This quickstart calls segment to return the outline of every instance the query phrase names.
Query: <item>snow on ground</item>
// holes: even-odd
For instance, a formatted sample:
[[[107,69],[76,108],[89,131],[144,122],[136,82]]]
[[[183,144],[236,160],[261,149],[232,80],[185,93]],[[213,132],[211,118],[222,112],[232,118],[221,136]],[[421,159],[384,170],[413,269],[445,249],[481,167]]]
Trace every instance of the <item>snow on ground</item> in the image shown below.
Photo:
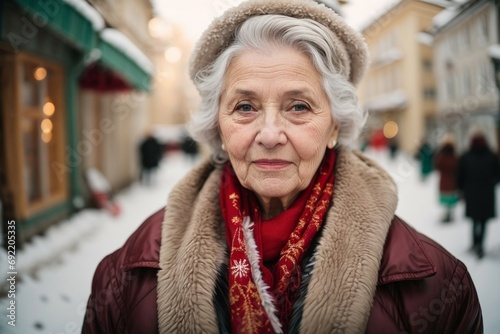
[[[145,218],[165,204],[167,195],[172,186],[192,167],[192,163],[179,154],[171,154],[164,160],[157,176],[157,184],[150,187],[135,184],[117,196],[117,200],[123,209],[122,216],[115,218],[99,210],[85,210],[49,230],[43,237],[38,237],[17,256],[18,270],[22,279],[18,276],[16,296],[17,315],[16,327],[7,326],[6,310],[9,298],[0,299],[0,333],[40,334],[80,333],[92,277],[96,266],[103,257],[120,246]],[[397,213],[418,230],[435,239],[466,264],[475,282],[483,310],[486,334],[500,333],[500,319],[497,314],[500,306],[500,291],[497,283],[500,272],[500,218],[488,226],[485,258],[479,260],[467,252],[471,242],[469,221],[463,217],[464,205],[459,204],[455,212],[455,222],[448,224],[439,223],[442,211],[438,204],[437,175],[433,174],[425,181],[420,180],[418,163],[402,154],[391,161],[384,152],[368,152],[389,171],[398,184],[399,200]],[[500,192],[498,202],[500,208]]]
[[[122,208],[122,214],[115,218],[103,211],[91,209],[81,211],[70,219],[50,229],[45,236],[35,238],[22,252],[18,252],[17,260],[18,276],[16,291],[17,320],[15,328],[7,325],[6,309],[10,300],[6,298],[0,299],[0,333],[28,334],[33,333],[80,333],[87,300],[90,290],[93,273],[98,263],[103,257],[121,246],[129,236],[145,218],[165,205],[168,192],[179,178],[192,168],[192,163],[180,155],[172,154],[164,159],[156,177],[156,185],[148,187],[136,183],[117,196],[116,200]],[[29,272],[31,267],[37,269],[34,275],[20,274]]]
[[[432,173],[427,179],[422,181],[420,177],[418,162],[407,156],[401,154],[394,160],[389,159],[387,154],[371,152],[367,155],[374,157],[391,175],[397,184],[399,201],[396,213],[403,219],[420,232],[425,234],[444,246],[448,251],[465,263],[472,277],[478,293],[483,313],[484,326],[486,334],[500,334],[500,319],[497,314],[500,307],[500,289],[498,289],[498,278],[500,274],[500,217],[490,221],[487,227],[487,234],[485,242],[485,248],[486,256],[481,260],[467,251],[472,243],[472,224],[464,215],[465,208],[463,202],[458,203],[454,213],[455,221],[448,224],[439,222],[445,211],[439,206],[438,181],[438,173]],[[500,214],[500,187],[497,187],[497,213]]]

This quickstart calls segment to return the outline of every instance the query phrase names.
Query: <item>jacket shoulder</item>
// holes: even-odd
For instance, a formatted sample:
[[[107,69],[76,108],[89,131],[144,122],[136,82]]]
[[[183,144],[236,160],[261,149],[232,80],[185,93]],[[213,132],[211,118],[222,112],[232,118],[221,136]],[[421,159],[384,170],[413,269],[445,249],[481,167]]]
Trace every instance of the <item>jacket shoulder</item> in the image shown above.
[[[148,333],[156,331],[156,274],[159,267],[158,263],[161,238],[161,226],[165,209],[161,209],[144,221],[134,233],[130,236],[122,247],[105,257],[96,268],[93,279],[91,293],[88,302],[82,330],[83,333],[101,333],[124,332],[133,329],[149,328]]]
[[[378,329],[393,328],[395,332],[403,332],[478,333],[482,332],[482,318],[480,305],[474,285],[465,265],[436,242],[417,231],[399,218],[395,217],[392,222],[387,238],[381,268],[381,274],[369,323],[369,333],[375,333]]]
[[[161,245],[161,227],[166,209],[162,208],[153,214],[143,222],[135,232],[130,236],[121,249],[123,256],[122,270],[123,268],[125,270],[138,267],[147,267],[159,269],[159,253]]]
[[[383,284],[395,281],[424,278],[436,274],[436,267],[432,258],[422,239],[423,235],[419,233],[397,216],[393,218],[386,238],[379,275],[379,283]],[[442,247],[442,251],[446,252]]]

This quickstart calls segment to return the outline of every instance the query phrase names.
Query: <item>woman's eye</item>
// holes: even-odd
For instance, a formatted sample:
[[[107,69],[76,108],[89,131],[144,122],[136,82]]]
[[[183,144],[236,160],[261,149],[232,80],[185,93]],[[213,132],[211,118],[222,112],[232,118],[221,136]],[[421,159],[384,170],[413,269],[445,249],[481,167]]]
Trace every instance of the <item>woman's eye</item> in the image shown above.
[[[254,108],[249,104],[241,104],[236,107],[236,110],[245,112],[249,112],[254,111]]]
[[[305,104],[296,104],[292,106],[292,110],[298,112],[306,111],[309,110],[309,106]]]

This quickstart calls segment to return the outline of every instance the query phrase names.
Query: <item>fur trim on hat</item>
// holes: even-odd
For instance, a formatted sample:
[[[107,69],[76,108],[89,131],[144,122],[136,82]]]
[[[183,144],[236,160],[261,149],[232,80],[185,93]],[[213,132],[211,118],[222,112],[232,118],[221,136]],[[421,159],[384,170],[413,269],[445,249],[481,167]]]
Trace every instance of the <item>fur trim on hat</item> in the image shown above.
[[[190,62],[190,76],[193,81],[200,70],[213,63],[223,50],[231,44],[234,38],[234,32],[244,21],[253,16],[274,14],[300,18],[308,18],[320,23],[330,29],[339,40],[333,42],[338,49],[336,53],[340,56],[343,69],[348,73],[344,73],[354,85],[358,84],[362,78],[368,66],[368,52],[366,44],[362,35],[349,26],[342,17],[326,6],[311,0],[250,0],[230,9],[212,22],[199,39],[192,54]]]

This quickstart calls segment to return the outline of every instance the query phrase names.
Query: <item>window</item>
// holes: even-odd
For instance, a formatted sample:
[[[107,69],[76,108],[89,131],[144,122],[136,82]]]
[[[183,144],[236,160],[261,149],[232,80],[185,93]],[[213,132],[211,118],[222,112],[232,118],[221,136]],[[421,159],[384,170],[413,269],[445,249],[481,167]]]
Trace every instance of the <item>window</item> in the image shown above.
[[[452,53],[452,54],[456,54],[459,50],[459,44],[457,35],[456,33],[452,35],[451,34],[449,41],[450,45],[450,49]]]
[[[454,76],[450,73],[447,78],[447,84],[446,88],[447,96],[449,99],[454,99],[455,97],[455,92],[456,92]]]
[[[480,73],[481,78],[481,82],[486,86],[493,86],[494,84],[493,72],[492,65],[488,62],[484,62],[481,67],[481,75]]]
[[[22,159],[22,164],[19,169],[22,175],[23,194],[27,209],[36,209],[54,201],[54,199],[64,197],[66,190],[66,172],[61,176],[61,170],[53,167],[54,162],[64,163],[63,158],[64,154],[63,149],[64,131],[63,120],[64,108],[62,102],[63,98],[62,71],[59,67],[46,63],[39,59],[21,55],[17,63],[18,89],[20,93],[19,117]]]
[[[488,14],[489,16],[489,12],[487,12],[480,16],[480,17],[478,21],[478,41],[480,45],[484,45],[489,43],[489,19]]]
[[[423,95],[425,100],[434,100],[436,96],[436,93],[434,88],[425,88],[423,92]]]
[[[427,71],[431,72],[432,70],[432,61],[428,59],[424,59],[422,62],[422,66],[425,71]]]
[[[470,47],[471,43],[470,34],[470,30],[469,25],[466,25],[461,32],[461,36],[462,42],[461,44],[462,48],[463,51],[467,51]]]
[[[466,68],[463,73],[463,93],[466,95],[472,95],[472,81],[470,69]]]

